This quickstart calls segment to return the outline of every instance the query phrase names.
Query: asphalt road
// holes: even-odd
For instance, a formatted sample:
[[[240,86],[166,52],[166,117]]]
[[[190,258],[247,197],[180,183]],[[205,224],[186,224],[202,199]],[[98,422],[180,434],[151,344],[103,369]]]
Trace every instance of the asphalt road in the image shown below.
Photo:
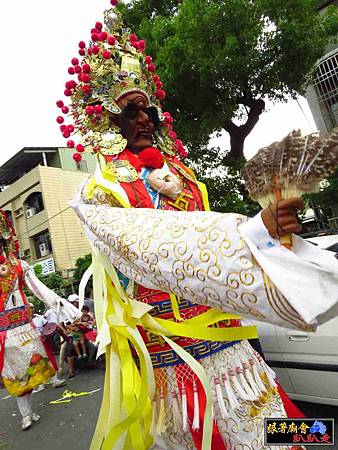
[[[23,432],[20,427],[21,416],[16,406],[16,399],[7,396],[5,390],[0,390],[0,450],[88,450],[92,435],[94,431],[102,396],[102,391],[104,372],[99,369],[80,372],[73,380],[67,380],[67,386],[60,388],[47,387],[44,391],[33,394],[32,401],[34,411],[41,415],[41,420],[29,429]],[[60,398],[65,388],[77,393],[100,389],[92,394],[81,397],[73,398],[71,402],[57,405],[49,405],[50,401]]]
[[[16,406],[16,400],[6,394],[5,390],[0,390],[0,450],[88,450],[92,435],[94,430],[101,401],[104,372],[98,369],[89,371],[82,371],[73,380],[67,380],[67,389],[77,393],[87,391],[99,390],[90,395],[74,398],[71,402],[57,405],[50,405],[50,401],[60,398],[65,388],[56,388],[49,387],[44,391],[33,394],[33,406],[35,411],[42,416],[40,422],[33,425],[29,430],[22,432],[20,426],[21,418]],[[336,418],[336,436],[338,436],[338,407],[296,402],[307,417],[314,417],[319,418],[332,417]],[[323,450],[334,447],[311,446],[307,448]]]

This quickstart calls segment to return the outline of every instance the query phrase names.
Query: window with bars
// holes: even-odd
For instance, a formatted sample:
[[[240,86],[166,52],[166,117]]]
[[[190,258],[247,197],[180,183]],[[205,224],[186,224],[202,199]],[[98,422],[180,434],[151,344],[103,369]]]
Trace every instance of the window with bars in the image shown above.
[[[315,71],[314,78],[314,87],[316,91],[319,104],[327,130],[331,131],[334,127],[338,125],[338,48],[336,52],[325,59],[319,64]]]

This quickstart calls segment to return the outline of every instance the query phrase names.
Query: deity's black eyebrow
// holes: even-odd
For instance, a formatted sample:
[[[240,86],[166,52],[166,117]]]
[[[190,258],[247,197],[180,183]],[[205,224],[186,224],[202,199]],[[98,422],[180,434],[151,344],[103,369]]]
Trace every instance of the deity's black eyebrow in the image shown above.
[[[144,110],[148,115],[150,120],[154,125],[156,130],[159,131],[160,129],[160,121],[157,109],[155,108],[157,107],[149,107]]]
[[[128,103],[127,104],[122,110],[122,111],[121,115],[123,119],[130,120],[134,119],[137,113],[138,109],[137,105],[134,103],[130,103],[132,102]]]
[[[139,110],[137,104],[130,102],[122,109],[122,114],[121,112],[122,119],[129,121],[135,119],[136,115]],[[152,106],[150,107],[144,108],[143,110],[148,116],[150,120],[154,125],[156,130],[160,130],[160,121],[156,107]]]

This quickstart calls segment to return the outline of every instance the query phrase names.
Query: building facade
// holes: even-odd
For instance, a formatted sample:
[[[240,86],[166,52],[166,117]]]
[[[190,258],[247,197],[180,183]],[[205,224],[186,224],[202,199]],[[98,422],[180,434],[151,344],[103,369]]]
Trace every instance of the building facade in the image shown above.
[[[85,154],[81,163],[76,163],[72,158],[72,152],[65,148],[24,148],[3,165],[0,169],[0,184],[2,188],[0,195],[0,207],[6,211],[16,230],[21,249],[20,257],[25,260],[31,265],[42,264],[44,275],[59,270],[64,278],[72,276],[76,259],[90,252],[90,247],[79,222],[69,205],[69,201],[83,180],[95,169],[96,159],[94,155]]]
[[[325,133],[329,132],[334,128],[338,126],[338,35],[337,38],[327,46],[325,53],[321,59],[317,63],[314,69],[313,82],[307,87],[306,96],[317,127],[321,133]],[[325,12],[326,8],[332,5],[338,6],[338,0],[328,0],[322,1],[318,9],[320,14]]]

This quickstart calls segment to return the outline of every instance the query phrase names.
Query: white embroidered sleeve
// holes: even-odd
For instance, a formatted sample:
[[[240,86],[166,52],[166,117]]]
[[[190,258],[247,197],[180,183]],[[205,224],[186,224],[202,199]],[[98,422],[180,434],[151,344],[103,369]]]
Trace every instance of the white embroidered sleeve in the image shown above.
[[[208,305],[226,312],[238,313],[243,317],[264,321],[291,328],[314,330],[317,325],[317,317],[332,307],[338,301],[338,289],[333,290],[328,298],[322,297],[328,293],[328,289],[314,291],[320,297],[309,297],[305,303],[303,294],[298,300],[298,293],[303,289],[311,293],[313,279],[316,283],[323,272],[311,264],[312,272],[307,271],[303,277],[299,277],[299,273],[302,269],[300,256],[296,255],[298,269],[294,274],[295,264],[288,268],[289,261],[294,257],[292,252],[280,248],[279,244],[272,242],[275,253],[268,256],[252,243],[256,235],[262,247],[271,245],[265,242],[264,231],[259,226],[250,234],[250,224],[245,217],[235,214],[223,214],[211,212],[178,212],[147,209],[127,209],[88,205],[77,198],[71,204],[83,223],[87,236],[95,247],[108,256],[112,264],[127,277],[146,287],[171,292],[182,298],[186,298],[198,304]],[[336,261],[336,273],[326,272],[326,281],[337,286],[338,261]],[[277,273],[276,267],[283,260],[282,269]],[[317,279],[309,278],[317,269]],[[273,262],[273,271],[268,271],[272,258]],[[299,279],[299,283],[295,285],[295,279]],[[309,264],[305,260],[304,267]],[[294,288],[296,295],[292,293]]]
[[[72,322],[80,317],[82,313],[69,302],[65,300],[60,297],[53,291],[43,284],[35,274],[33,269],[25,262],[21,260],[21,264],[24,272],[24,277],[25,283],[29,290],[40,300],[48,306],[48,308],[51,308],[55,310],[57,314],[59,323],[68,321]]]

